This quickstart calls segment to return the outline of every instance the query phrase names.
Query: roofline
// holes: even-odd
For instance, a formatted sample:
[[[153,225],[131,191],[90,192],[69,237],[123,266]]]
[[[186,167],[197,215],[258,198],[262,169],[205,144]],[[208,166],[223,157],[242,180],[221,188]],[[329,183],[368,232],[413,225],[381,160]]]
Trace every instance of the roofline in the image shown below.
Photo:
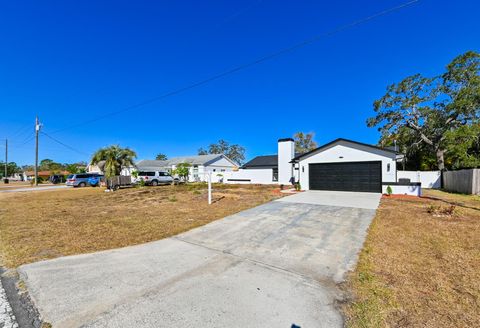
[[[166,163],[166,167],[173,165],[179,165],[177,164],[173,164],[169,163],[169,162],[179,158],[186,157],[190,157],[211,156],[215,156],[215,157],[209,160],[195,164],[196,165],[201,165],[206,166],[220,159],[220,158],[224,158],[228,161],[233,165],[237,167],[241,166],[240,165],[223,154],[207,154],[205,155],[200,155],[184,156],[180,156],[174,157],[170,159],[164,160],[157,160],[143,159],[135,163],[135,167],[139,164],[144,161],[151,161],[162,162]],[[159,167],[163,167],[160,164]],[[154,166],[149,166],[152,167]]]
[[[323,149],[328,147],[331,145],[341,141],[347,142],[379,150],[396,154],[398,154],[398,152],[394,150],[387,149],[372,145],[360,142],[347,139],[343,138],[338,138],[334,140],[317,148],[310,151],[301,155],[297,156],[292,159],[290,163],[297,161],[301,158],[309,155]]]
[[[223,158],[230,162],[232,164],[237,167],[240,167],[240,165],[232,160],[230,158],[223,154],[217,154],[218,156],[211,160],[203,163],[202,165],[207,166],[213,162],[217,161],[219,158]]]

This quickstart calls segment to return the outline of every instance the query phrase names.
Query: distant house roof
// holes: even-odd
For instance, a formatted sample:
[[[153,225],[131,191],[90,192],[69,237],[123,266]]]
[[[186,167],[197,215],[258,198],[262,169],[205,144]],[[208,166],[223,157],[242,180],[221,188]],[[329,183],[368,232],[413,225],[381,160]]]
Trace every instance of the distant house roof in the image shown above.
[[[377,146],[372,145],[351,140],[342,138],[339,138],[310,151],[296,156],[292,160],[292,162],[297,161],[301,158],[311,154],[322,150],[329,147],[330,146],[339,142],[345,142],[370,148],[380,150],[387,152],[392,152],[390,153],[398,154],[398,152],[394,150],[386,148],[382,148]]]
[[[264,155],[262,156],[258,156],[254,158],[248,162],[243,165],[242,168],[271,168],[278,167],[278,155]],[[296,153],[295,156],[297,156],[301,155],[301,153]]]
[[[224,158],[229,161],[233,165],[237,166],[238,165],[223,154],[209,154],[205,155],[187,156],[179,157],[175,157],[171,159],[165,160],[142,160],[135,164],[138,169],[155,168],[169,168],[173,165],[177,165],[181,163],[187,163],[191,165],[202,165],[207,166],[212,163],[222,158]]]

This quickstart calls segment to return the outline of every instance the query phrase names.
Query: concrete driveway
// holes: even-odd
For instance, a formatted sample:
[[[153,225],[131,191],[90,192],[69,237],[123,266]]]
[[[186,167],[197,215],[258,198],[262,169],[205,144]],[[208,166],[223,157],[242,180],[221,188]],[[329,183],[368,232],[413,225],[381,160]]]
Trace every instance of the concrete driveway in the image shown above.
[[[67,257],[25,265],[18,270],[43,318],[55,327],[284,327],[342,327],[342,318],[336,307],[336,300],[341,296],[335,284],[343,280],[345,272],[353,268],[380,198],[380,194],[342,193],[304,192],[245,211],[174,237],[146,244],[96,253]],[[360,207],[358,196],[365,202],[365,208]]]

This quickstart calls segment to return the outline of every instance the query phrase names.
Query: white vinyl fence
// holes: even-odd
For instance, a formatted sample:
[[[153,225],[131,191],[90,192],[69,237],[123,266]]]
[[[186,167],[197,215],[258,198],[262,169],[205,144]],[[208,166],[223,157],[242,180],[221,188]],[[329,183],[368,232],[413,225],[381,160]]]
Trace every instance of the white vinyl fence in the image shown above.
[[[441,178],[440,171],[397,171],[397,181],[403,178],[408,179],[412,182],[420,182],[422,188],[429,188],[436,189],[441,187]]]

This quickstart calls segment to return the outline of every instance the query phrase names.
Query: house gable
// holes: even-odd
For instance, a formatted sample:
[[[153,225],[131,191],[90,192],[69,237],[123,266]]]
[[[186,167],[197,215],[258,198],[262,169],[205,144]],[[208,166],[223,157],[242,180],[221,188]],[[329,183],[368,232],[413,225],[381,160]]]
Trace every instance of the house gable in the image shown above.
[[[218,155],[218,157],[211,160],[202,164],[205,166],[212,166],[231,167],[238,167],[238,164],[237,164],[224,155]]]
[[[362,152],[372,153],[378,156],[389,157],[387,158],[395,159],[397,155],[396,151],[389,149],[385,149],[375,146],[346,139],[339,138],[331,142],[317,148],[311,151],[295,157],[291,162],[299,162],[323,152],[327,151],[338,146]]]

